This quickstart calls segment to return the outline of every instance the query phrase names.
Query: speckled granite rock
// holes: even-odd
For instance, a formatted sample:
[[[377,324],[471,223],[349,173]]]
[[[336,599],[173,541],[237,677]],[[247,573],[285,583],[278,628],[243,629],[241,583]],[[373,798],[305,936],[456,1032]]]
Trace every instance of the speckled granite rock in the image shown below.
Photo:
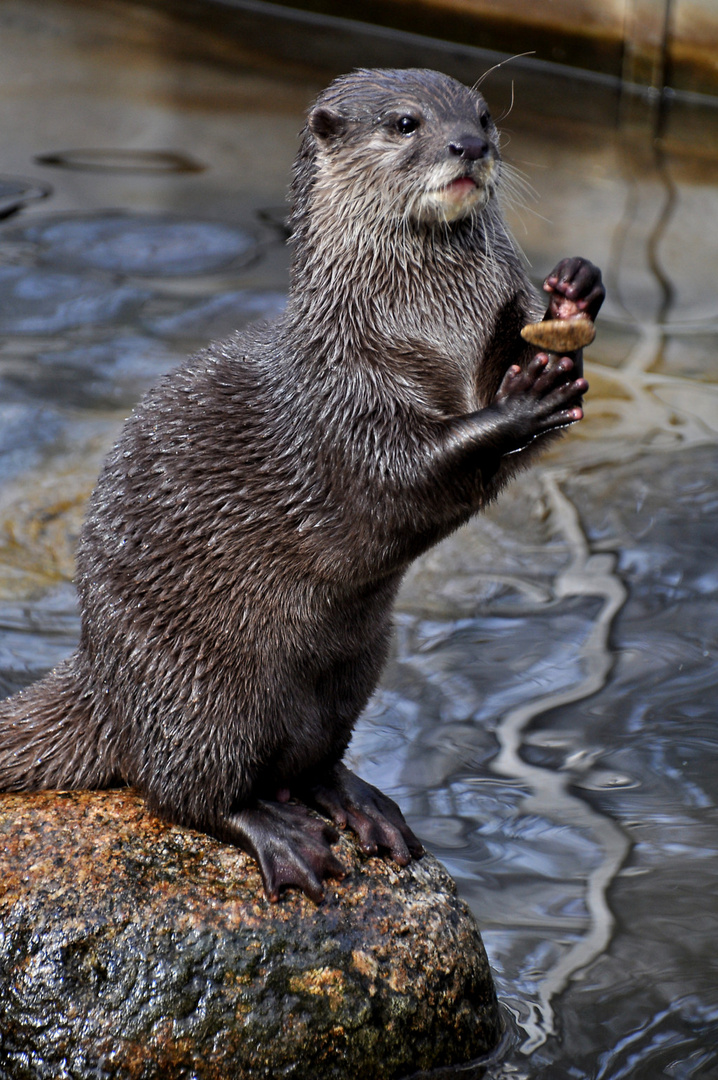
[[[494,1046],[498,1036],[497,1002],[478,929],[442,866],[430,855],[405,870],[360,855],[350,838],[341,837],[340,856],[352,872],[340,883],[332,883],[320,908],[295,892],[274,906],[265,902],[258,873],[247,856],[200,834],[171,826],[151,817],[134,791],[0,795],[0,1076],[9,1080],[76,1078],[219,1080],[266,1078],[383,1080],[475,1058]]]

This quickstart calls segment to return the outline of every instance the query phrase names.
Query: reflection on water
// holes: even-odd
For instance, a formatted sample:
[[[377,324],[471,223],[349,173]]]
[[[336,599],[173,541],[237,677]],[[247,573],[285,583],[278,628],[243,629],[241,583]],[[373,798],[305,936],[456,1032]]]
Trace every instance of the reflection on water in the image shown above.
[[[592,755],[584,750],[575,750],[560,771],[546,768],[544,764],[528,764],[523,753],[526,735],[533,722],[550,711],[582,702],[604,688],[613,665],[610,634],[614,618],[626,600],[626,589],[615,571],[615,559],[608,555],[592,553],[573,504],[565,497],[555,477],[549,473],[545,480],[549,505],[569,550],[571,561],[554,579],[554,598],[559,601],[567,597],[595,597],[601,602],[576,650],[577,679],[574,684],[567,683],[564,670],[559,685],[549,689],[544,680],[543,691],[526,704],[506,711],[495,730],[500,750],[492,765],[493,771],[507,777],[519,777],[528,791],[520,806],[521,815],[547,820],[559,827],[570,821],[602,853],[600,861],[585,874],[586,932],[542,975],[530,1024],[524,1023],[528,1038],[523,1048],[527,1053],[556,1033],[552,1001],[562,993],[573,976],[599,957],[610,944],[614,923],[606,895],[623,863],[631,845],[626,835],[611,819],[594,811],[581,796],[572,793],[573,774],[587,762],[593,765]]]
[[[716,266],[706,239],[718,212],[718,173],[704,147],[702,162],[655,156],[650,114],[637,126],[547,125],[520,100],[507,122],[507,154],[538,190],[537,207],[511,214],[538,281],[562,255],[583,252],[606,268],[610,294],[589,363],[588,417],[536,471],[521,478],[501,503],[412,567],[401,595],[394,652],[383,683],[356,733],[350,755],[362,774],[398,796],[421,836],[449,867],[479,918],[507,1014],[508,1041],[491,1077],[601,1080],[712,1077],[718,1074],[716,669],[718,497],[715,482],[718,417]],[[56,187],[50,209],[16,206],[0,240],[0,694],[18,689],[69,652],[78,632],[72,577],[72,550],[93,478],[120,422],[145,386],[209,338],[282,310],[286,280],[281,203],[304,107],[319,87],[310,77],[266,75],[222,54],[222,64],[167,46],[172,33],[163,23],[81,6],[9,0],[0,48],[0,81],[33,41],[44,49],[44,81],[37,90],[26,83],[3,132],[18,174],[36,166]],[[94,145],[98,149],[64,153],[57,146]],[[181,161],[204,163],[205,171],[178,168]]]

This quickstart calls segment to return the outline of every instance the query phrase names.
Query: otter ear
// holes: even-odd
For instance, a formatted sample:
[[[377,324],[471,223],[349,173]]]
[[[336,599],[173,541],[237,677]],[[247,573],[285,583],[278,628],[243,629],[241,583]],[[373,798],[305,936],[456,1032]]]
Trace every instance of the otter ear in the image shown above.
[[[316,137],[323,140],[340,137],[345,131],[347,126],[345,118],[333,110],[325,106],[319,106],[312,111],[308,118],[308,127]]]

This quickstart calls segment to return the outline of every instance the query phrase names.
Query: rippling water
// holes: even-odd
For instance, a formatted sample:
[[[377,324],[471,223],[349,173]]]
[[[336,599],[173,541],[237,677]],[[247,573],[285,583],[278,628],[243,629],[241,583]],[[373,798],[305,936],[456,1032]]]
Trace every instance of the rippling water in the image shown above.
[[[516,103],[508,155],[537,188],[537,202],[511,216],[539,281],[561,255],[581,251],[605,266],[610,294],[589,362],[588,419],[481,519],[454,536],[412,568],[401,595],[394,652],[381,687],[356,733],[350,756],[363,775],[397,795],[420,835],[449,867],[480,921],[506,1014],[508,1038],[491,1078],[702,1079],[718,1076],[718,865],[716,684],[718,495],[716,487],[718,302],[713,251],[706,247],[706,231],[718,213],[718,169],[704,146],[702,163],[652,156],[649,132],[541,125],[527,103]],[[0,694],[20,688],[71,650],[78,631],[72,579],[72,551],[87,494],[121,420],[145,387],[208,338],[282,310],[286,280],[281,204],[304,106],[320,86],[308,79],[270,74],[239,61],[215,63],[207,49],[168,48],[173,35],[160,21],[32,0],[4,4],[0,54],[0,93],[15,92],[15,112],[3,122],[10,167],[0,181],[4,223],[0,244]],[[21,59],[31,45],[43,52],[43,76],[37,86],[21,79]]]

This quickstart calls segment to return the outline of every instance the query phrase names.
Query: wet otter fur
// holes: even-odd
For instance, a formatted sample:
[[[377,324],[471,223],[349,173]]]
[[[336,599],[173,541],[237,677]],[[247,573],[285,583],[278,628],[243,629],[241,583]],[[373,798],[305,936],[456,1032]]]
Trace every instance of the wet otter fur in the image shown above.
[[[0,705],[0,790],[136,785],[154,812],[237,845],[256,856],[271,900],[289,885],[321,900],[324,879],[343,872],[330,847],[337,834],[327,820],[308,813],[307,804],[356,831],[366,852],[386,852],[402,865],[423,851],[395,804],[341,764],[356,721],[380,677],[390,635],[392,602],[408,564],[493,499],[515,471],[531,462],[553,433],[582,418],[580,359],[539,354],[519,338],[522,325],[542,316],[496,198],[503,178],[497,132],[482,95],[435,71],[359,70],[332,83],[308,114],[291,188],[293,262],[286,315],[210,346],[151,390],[128,420],[91,497],[78,554],[77,580],[83,622],[78,650],[48,676]],[[603,297],[599,271],[584,259],[562,261],[547,281],[550,311],[562,302],[595,316]]]

